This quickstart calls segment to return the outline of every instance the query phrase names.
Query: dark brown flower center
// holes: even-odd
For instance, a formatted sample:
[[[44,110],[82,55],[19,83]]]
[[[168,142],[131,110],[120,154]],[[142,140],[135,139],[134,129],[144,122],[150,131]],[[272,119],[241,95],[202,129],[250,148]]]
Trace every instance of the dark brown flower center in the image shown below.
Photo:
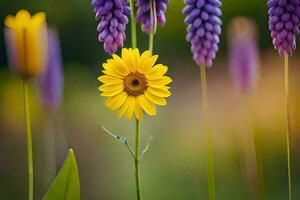
[[[124,82],[124,89],[129,95],[136,96],[143,94],[144,92],[147,88],[147,83],[146,79],[144,75],[137,72],[133,73],[131,73],[125,78],[123,84]]]

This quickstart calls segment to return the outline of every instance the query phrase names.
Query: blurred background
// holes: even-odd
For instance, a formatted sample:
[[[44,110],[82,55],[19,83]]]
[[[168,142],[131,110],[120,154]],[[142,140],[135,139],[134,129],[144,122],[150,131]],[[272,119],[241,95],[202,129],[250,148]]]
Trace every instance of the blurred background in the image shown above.
[[[33,13],[40,11],[46,12],[48,25],[57,29],[60,37],[64,67],[64,88],[63,101],[54,121],[54,132],[56,140],[56,148],[57,168],[59,169],[67,153],[68,148],[72,147],[77,157],[81,182],[82,200],[135,200],[135,187],[133,162],[126,148],[108,135],[101,128],[101,124],[114,133],[127,137],[132,146],[134,139],[134,120],[129,122],[124,119],[118,119],[115,114],[107,110],[104,105],[105,99],[99,96],[97,78],[101,73],[101,63],[109,57],[104,51],[102,45],[97,39],[97,23],[89,0],[1,0],[0,5],[0,163],[0,199],[17,200],[27,196],[27,166],[26,139],[23,104],[22,82],[12,75],[7,64],[3,30],[3,18],[9,14],[15,15],[17,11],[23,8]],[[212,128],[215,164],[216,194],[217,199],[232,200],[257,199],[257,170],[264,179],[265,199],[276,200],[287,199],[287,191],[286,148],[284,128],[284,73],[283,60],[273,48],[269,34],[266,2],[259,0],[223,0],[223,33],[220,46],[220,51],[213,67],[207,72],[210,113],[210,121]],[[160,108],[156,118],[146,117],[142,122],[142,145],[145,145],[150,136],[154,137],[149,150],[142,161],[141,168],[141,181],[144,200],[158,200],[207,199],[206,150],[204,133],[202,127],[200,84],[200,69],[193,61],[190,51],[190,45],[185,39],[184,15],[180,12],[184,6],[183,1],[171,0],[167,12],[167,24],[163,27],[159,27],[154,44],[154,52],[160,55],[159,61],[169,66],[168,75],[172,77],[172,94],[167,107]],[[256,91],[249,94],[241,94],[236,88],[230,72],[228,57],[227,29],[230,20],[238,16],[246,16],[254,20],[258,28],[258,41],[260,56]],[[300,53],[296,50],[290,62],[292,146],[292,163],[293,199],[300,199],[300,149],[297,145],[300,141],[300,108],[298,103],[300,99],[299,83],[300,79]],[[44,114],[38,102],[36,89],[31,90],[31,106],[33,122],[34,155],[36,179],[36,194],[39,199],[45,191],[42,186],[44,158],[43,153],[43,122]],[[141,32],[138,25],[138,45],[141,50],[147,49],[147,36]],[[130,34],[127,33],[126,47],[130,47]],[[253,137],[255,141],[258,166],[255,157]]]

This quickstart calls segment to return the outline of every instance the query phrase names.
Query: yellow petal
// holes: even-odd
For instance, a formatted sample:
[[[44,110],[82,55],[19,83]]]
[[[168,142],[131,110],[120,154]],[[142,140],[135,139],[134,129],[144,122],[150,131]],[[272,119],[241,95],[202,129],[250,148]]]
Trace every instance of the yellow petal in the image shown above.
[[[105,104],[109,109],[113,111],[122,106],[122,105],[126,99],[128,95],[127,94],[126,92],[123,92],[115,96],[111,97],[110,97],[106,100]]]
[[[119,75],[113,71],[111,70],[103,70],[102,72],[107,75],[108,75],[112,76],[116,78],[123,79],[124,77],[120,75]]]
[[[107,75],[103,75],[98,78],[99,81],[108,85],[119,84],[123,84],[123,80],[118,78],[116,78],[112,76]]]
[[[153,67],[156,62],[158,58],[158,55],[155,55],[151,56],[148,60],[147,58],[143,64],[143,68],[146,72],[147,71],[152,67]]]
[[[4,23],[6,27],[7,25],[7,27],[12,29],[15,25],[15,18],[11,15],[9,15],[5,18]]]
[[[152,102],[158,105],[163,106],[167,105],[167,101],[162,97],[157,96],[151,93],[147,90],[146,90],[144,94],[145,94],[146,98]]]
[[[122,59],[125,65],[130,72],[135,72],[135,68],[134,61],[132,57],[132,50],[129,50],[125,48],[123,48],[122,51]]]
[[[147,90],[151,93],[159,97],[168,97],[172,94],[166,89],[160,88],[151,87],[148,87],[148,88]]]
[[[166,85],[172,82],[172,79],[170,77],[166,76],[163,76],[157,79],[152,80],[148,80],[148,84],[151,86],[154,85],[158,86],[162,85]]]
[[[143,110],[139,103],[139,101],[136,97],[135,100],[135,115],[137,120],[142,120],[143,116]]]
[[[98,89],[103,92],[112,92],[117,90],[121,90],[121,92],[124,88],[124,85],[122,84],[118,84],[110,85],[104,84],[102,85],[98,88]]]
[[[46,19],[46,14],[43,12],[38,12],[40,13],[36,13],[32,18],[30,22],[30,25],[36,26],[40,26],[41,25],[44,23],[45,23]]]
[[[122,106],[118,109],[117,114],[117,115],[119,118],[123,116],[126,111],[128,107],[130,102],[130,98],[132,97],[128,96],[125,100]]]
[[[128,70],[124,65],[123,61],[122,60],[118,55],[114,54],[113,53],[113,57],[114,59],[112,63],[113,63],[115,67],[118,72],[125,76],[128,75],[129,71]]]
[[[18,13],[17,13],[15,18],[16,22],[18,25],[22,25],[23,27],[26,26],[29,21],[30,21],[31,17],[30,13],[26,10],[22,9],[23,10],[18,11]]]
[[[138,98],[140,105],[147,114],[151,116],[155,116],[156,115],[156,111],[155,106],[144,96],[146,95],[142,95],[138,96]]]
[[[130,120],[132,118],[135,107],[135,97],[131,96],[128,96],[129,102],[128,109],[127,107],[126,114],[126,119]]]
[[[103,65],[102,65],[105,70],[105,71],[109,73],[109,75],[112,75],[116,77],[122,77],[122,78],[126,76],[128,74],[120,72],[115,64],[114,60],[110,59],[106,62],[108,63],[103,63]]]
[[[158,64],[148,70],[146,74],[146,76],[147,78],[152,80],[155,79],[159,78],[164,75],[167,71],[168,69],[167,67],[162,65],[163,64]]]

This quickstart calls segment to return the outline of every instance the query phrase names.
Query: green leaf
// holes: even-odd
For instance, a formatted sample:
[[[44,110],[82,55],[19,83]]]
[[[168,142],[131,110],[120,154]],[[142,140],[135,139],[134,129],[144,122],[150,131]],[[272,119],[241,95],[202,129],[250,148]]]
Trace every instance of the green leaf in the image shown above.
[[[72,149],[70,149],[67,157],[63,165],[58,174],[55,178],[52,184],[47,192],[43,198],[43,200],[80,200],[80,183],[77,164],[76,159],[74,153]]]

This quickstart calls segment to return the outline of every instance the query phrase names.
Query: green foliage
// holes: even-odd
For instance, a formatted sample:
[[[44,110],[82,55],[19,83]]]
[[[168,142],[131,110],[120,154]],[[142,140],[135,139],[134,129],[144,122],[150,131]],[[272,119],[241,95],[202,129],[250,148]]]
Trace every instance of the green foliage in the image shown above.
[[[58,174],[47,192],[43,198],[43,200],[80,200],[80,184],[78,170],[76,159],[74,153],[72,149],[70,149],[68,155],[68,156],[64,162],[64,163]]]

